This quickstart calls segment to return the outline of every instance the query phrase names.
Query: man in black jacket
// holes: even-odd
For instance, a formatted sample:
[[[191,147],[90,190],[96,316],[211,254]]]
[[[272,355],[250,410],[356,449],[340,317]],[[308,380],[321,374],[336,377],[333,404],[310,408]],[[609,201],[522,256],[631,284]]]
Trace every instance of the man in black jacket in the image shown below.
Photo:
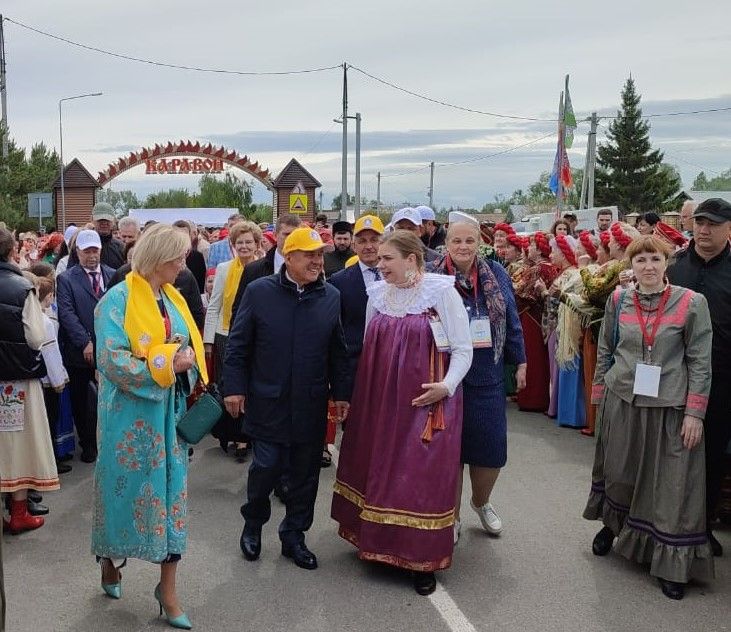
[[[125,262],[124,249],[124,243],[112,236],[115,220],[116,220],[112,206],[105,202],[97,202],[92,210],[92,218],[95,225],[95,229],[99,236],[102,244],[101,257],[101,263],[115,270],[122,266]]]
[[[296,215],[285,214],[278,217],[275,224],[275,234],[277,241],[276,248],[271,248],[263,258],[246,265],[232,307],[232,316],[236,315],[246,287],[255,280],[279,272],[281,266],[284,261],[282,250],[287,237],[297,228],[301,225],[301,220]]]
[[[712,534],[710,525],[715,517],[720,495],[726,449],[731,439],[731,396],[728,391],[731,380],[731,249],[729,245],[731,226],[731,203],[719,198],[703,201],[694,211],[693,239],[686,250],[677,253],[674,264],[668,268],[667,275],[670,283],[689,288],[704,295],[707,299],[713,327],[712,356],[712,384],[704,424],[705,439],[707,523],[710,542],[714,555],[721,556],[723,552],[722,546]]]
[[[286,467],[288,490],[284,498],[287,513],[279,528],[283,556],[292,558],[297,566],[311,570],[317,568],[317,559],[305,544],[305,533],[312,525],[327,418],[328,396],[332,394],[340,420],[347,415],[349,395],[347,351],[340,319],[340,296],[337,290],[322,279],[324,243],[315,229],[298,228],[288,237],[282,249],[285,261],[278,274],[258,279],[247,287],[229,335],[224,363],[223,382],[226,409],[233,418],[244,413],[244,430],[253,440],[253,457],[247,484],[247,500],[240,510],[246,522],[239,542],[247,560],[257,560],[261,550],[261,529],[271,516],[270,496]]]

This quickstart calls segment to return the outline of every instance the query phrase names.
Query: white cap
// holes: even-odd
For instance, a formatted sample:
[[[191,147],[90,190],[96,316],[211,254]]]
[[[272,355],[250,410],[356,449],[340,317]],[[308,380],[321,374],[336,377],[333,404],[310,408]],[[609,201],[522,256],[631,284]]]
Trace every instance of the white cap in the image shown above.
[[[422,222],[427,221],[432,221],[436,220],[436,216],[434,211],[430,207],[423,205],[416,207],[415,211],[419,212]]]
[[[72,237],[80,230],[76,225],[72,225],[67,227],[64,233],[64,240],[67,247]]]
[[[95,247],[101,249],[102,246],[100,238],[97,232],[93,230],[82,230],[78,232],[76,240],[76,249],[83,251],[89,248]]]
[[[390,223],[393,227],[400,221],[407,220],[417,226],[422,226],[422,221],[420,213],[415,209],[411,207],[406,207],[399,210],[393,215]]]
[[[453,211],[449,213],[448,220],[450,224],[472,224],[479,227],[479,223],[477,219],[473,216],[459,211]]]

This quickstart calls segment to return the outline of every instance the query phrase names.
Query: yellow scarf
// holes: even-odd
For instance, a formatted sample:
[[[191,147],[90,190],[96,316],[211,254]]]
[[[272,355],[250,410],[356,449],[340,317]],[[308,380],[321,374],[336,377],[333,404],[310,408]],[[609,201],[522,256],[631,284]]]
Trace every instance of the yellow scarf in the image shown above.
[[[124,320],[124,329],[128,336],[133,355],[147,360],[154,380],[164,387],[172,386],[176,378],[172,369],[172,359],[180,345],[167,343],[165,336],[165,328],[156,300],[149,282],[135,272],[130,272],[125,279],[129,291]],[[208,378],[202,337],[183,297],[173,285],[165,284],[161,289],[183,318],[187,326],[191,345],[195,353],[197,367],[204,385],[208,383]]]
[[[225,281],[223,299],[223,316],[222,329],[227,332],[229,331],[231,322],[233,305],[244,269],[244,266],[239,257],[235,256],[230,265]]]

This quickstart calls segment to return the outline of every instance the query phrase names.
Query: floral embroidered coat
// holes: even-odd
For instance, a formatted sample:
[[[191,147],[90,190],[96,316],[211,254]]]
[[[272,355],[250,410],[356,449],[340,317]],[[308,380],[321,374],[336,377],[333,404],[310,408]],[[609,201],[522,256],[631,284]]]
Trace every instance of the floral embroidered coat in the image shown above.
[[[97,307],[95,318],[97,364],[99,373],[98,434],[98,457],[95,470],[92,542],[92,551],[95,555],[117,559],[131,557],[158,563],[172,554],[184,554],[187,537],[187,445],[176,435],[176,424],[186,409],[185,399],[189,392],[188,384],[195,384],[194,379],[178,379],[178,383],[187,382],[186,387],[161,388],[152,378],[145,361],[132,355],[123,323],[128,292],[127,283],[120,283],[108,292]],[[171,322],[171,333],[183,335],[183,346],[188,344],[188,330],[184,320],[170,301],[163,297]]]

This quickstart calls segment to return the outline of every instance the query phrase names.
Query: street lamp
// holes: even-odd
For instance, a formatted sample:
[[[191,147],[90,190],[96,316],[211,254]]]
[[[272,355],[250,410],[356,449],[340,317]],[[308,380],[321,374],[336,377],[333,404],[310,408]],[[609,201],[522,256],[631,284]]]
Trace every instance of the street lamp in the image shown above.
[[[64,178],[63,142],[62,113],[62,103],[66,101],[84,98],[101,96],[103,93],[99,92],[92,93],[77,95],[60,99],[58,103],[59,113],[60,156],[60,174],[61,196],[61,232],[65,231],[66,227],[65,201]]]

